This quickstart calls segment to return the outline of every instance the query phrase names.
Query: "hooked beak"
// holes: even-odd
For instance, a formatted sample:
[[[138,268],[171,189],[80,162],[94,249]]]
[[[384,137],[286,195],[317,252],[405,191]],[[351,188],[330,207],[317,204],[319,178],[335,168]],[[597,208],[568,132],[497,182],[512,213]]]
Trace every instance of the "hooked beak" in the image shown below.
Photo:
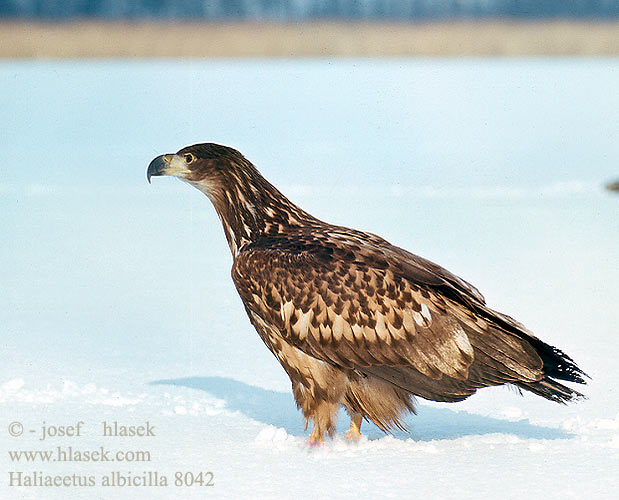
[[[149,183],[151,182],[151,177],[156,176],[170,175],[184,178],[186,174],[192,173],[187,168],[183,159],[179,156],[175,154],[167,154],[165,155],[161,155],[153,159],[148,166],[146,175]]]

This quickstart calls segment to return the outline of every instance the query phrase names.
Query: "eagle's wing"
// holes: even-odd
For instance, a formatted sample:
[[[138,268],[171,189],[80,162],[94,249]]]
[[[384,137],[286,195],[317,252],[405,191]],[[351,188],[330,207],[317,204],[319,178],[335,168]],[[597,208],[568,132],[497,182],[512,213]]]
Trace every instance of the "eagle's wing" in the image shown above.
[[[446,279],[418,261],[411,261],[390,247],[381,247],[348,232],[345,238],[331,233],[327,242],[298,239],[281,239],[250,245],[239,254],[233,267],[233,278],[247,308],[281,333],[283,339],[311,356],[340,367],[379,377],[415,394],[429,399],[452,401],[463,399],[480,387],[517,381],[534,383],[542,377],[542,361],[532,347],[523,340],[503,332],[490,322],[477,316],[464,305],[451,299],[441,290],[450,288],[465,293],[464,282]],[[473,292],[469,300],[480,300]]]
[[[383,255],[389,260],[395,271],[420,284],[443,288],[443,292],[459,295],[465,302],[475,301],[485,305],[485,298],[478,289],[469,283],[437,264],[391,244],[382,238],[371,233],[350,230],[338,227],[332,234],[337,236],[345,241],[351,238],[364,240],[366,250],[372,249],[377,255]]]

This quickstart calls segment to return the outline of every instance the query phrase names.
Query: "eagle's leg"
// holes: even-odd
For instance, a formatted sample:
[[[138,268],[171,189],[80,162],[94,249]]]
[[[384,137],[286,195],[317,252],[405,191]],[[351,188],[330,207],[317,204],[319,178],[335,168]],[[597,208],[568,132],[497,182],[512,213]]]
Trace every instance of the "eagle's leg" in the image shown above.
[[[322,444],[325,432],[332,438],[335,431],[335,419],[338,407],[338,404],[330,401],[323,400],[315,404],[305,416],[313,421],[313,429],[308,441],[309,446],[317,446]]]
[[[359,441],[361,437],[360,427],[361,427],[363,417],[361,413],[355,412],[351,414],[350,428],[346,434],[346,439],[350,441]]]
[[[302,411],[307,426],[311,419],[314,427],[307,444],[314,446],[323,443],[325,433],[333,437],[335,430],[335,423],[338,409],[344,398],[347,388],[347,376],[343,371],[315,358],[310,357],[292,346],[287,353],[287,362],[282,364],[291,378],[293,394],[298,408]],[[287,344],[280,344],[287,349]],[[298,367],[295,371],[291,366]]]
[[[307,445],[311,447],[316,447],[324,445],[324,441],[318,427],[314,426],[311,434],[309,438],[308,437]]]

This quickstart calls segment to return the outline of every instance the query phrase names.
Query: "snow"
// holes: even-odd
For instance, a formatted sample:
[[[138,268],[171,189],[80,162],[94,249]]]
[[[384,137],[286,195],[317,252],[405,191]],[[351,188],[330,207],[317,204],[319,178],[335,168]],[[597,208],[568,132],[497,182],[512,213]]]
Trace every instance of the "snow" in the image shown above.
[[[0,368],[0,499],[281,498],[505,498],[514,499],[615,498],[619,472],[619,394],[616,387],[619,313],[619,199],[603,191],[604,182],[615,177],[619,156],[617,61],[393,61],[178,62],[2,63],[2,120],[9,125],[0,139],[4,157],[0,182],[0,317],[2,364]],[[228,275],[231,259],[216,215],[206,198],[169,178],[147,185],[143,174],[151,158],[197,140],[215,140],[237,146],[294,201],[324,219],[375,232],[456,272],[480,288],[492,306],[515,317],[542,338],[566,351],[591,377],[584,402],[563,406],[504,387],[484,389],[460,404],[418,402],[418,415],[406,419],[409,430],[387,435],[365,422],[360,443],[346,442],[347,415],[341,411],[336,437],[317,448],[307,448],[303,417],[296,408],[285,373],[254,333]],[[57,450],[149,452],[150,462],[18,462],[7,452]],[[96,486],[9,486],[10,472],[94,476]],[[168,479],[168,486],[100,486],[114,471],[142,482],[151,470]],[[103,422],[154,427],[154,436],[103,436]],[[175,472],[198,474],[212,472],[214,486],[174,486]],[[81,436],[54,435],[81,422]]]
[[[357,443],[347,442],[341,432],[324,446],[313,450],[305,445],[306,437],[289,393],[269,391],[226,379],[202,378],[148,385],[146,393],[119,392],[68,382],[61,387],[36,390],[10,380],[13,388],[3,394],[3,404],[11,409],[11,418],[68,423],[82,418],[87,424],[84,437],[57,439],[45,444],[50,448],[71,445],[86,451],[103,445],[114,450],[150,450],[152,463],[112,465],[83,463],[40,465],[33,470],[45,469],[52,474],[70,473],[104,475],[110,471],[131,471],[134,475],[153,470],[172,478],[176,471],[213,471],[214,491],[205,493],[200,487],[183,488],[183,498],[202,498],[208,493],[220,498],[311,498],[318,487],[332,498],[347,498],[351,496],[397,498],[410,494],[448,498],[477,498],[505,493],[510,498],[548,498],[571,497],[612,498],[619,461],[619,415],[593,419],[565,418],[561,409],[548,408],[546,414],[556,414],[552,426],[536,424],[536,417],[514,419],[514,412],[497,400],[500,412],[509,410],[511,419],[484,416],[442,406],[421,405],[419,416],[409,419],[412,435],[383,436],[374,427]],[[149,421],[155,428],[156,438],[100,438],[100,422],[118,420],[133,424]],[[145,487],[110,491],[102,487],[95,492],[103,498],[169,498],[173,494],[166,488]],[[12,498],[67,498],[67,490],[37,488],[11,488]],[[27,449],[45,449],[42,443],[30,438],[18,445]],[[33,466],[10,464],[5,461],[4,470],[29,469]],[[213,398],[211,391],[231,400]],[[93,498],[95,493],[91,488],[84,494]],[[516,395],[508,394],[504,399],[508,403]],[[528,397],[521,401],[526,410]]]
[[[175,471],[213,471],[215,489],[206,493],[197,486],[183,489],[183,498],[202,498],[208,493],[220,498],[308,498],[316,495],[317,487],[338,499],[352,496],[398,498],[413,491],[417,495],[450,498],[478,498],[502,493],[511,498],[546,498],[573,497],[612,498],[619,461],[619,414],[593,419],[566,416],[549,404],[545,415],[555,414],[551,424],[538,424],[535,416],[523,417],[507,405],[517,396],[510,394],[497,401],[498,413],[508,412],[510,419],[485,416],[444,405],[419,405],[419,415],[408,420],[413,433],[385,436],[371,427],[359,443],[349,443],[341,432],[317,450],[306,446],[306,439],[290,393],[270,391],[227,379],[206,377],[153,383],[142,393],[115,391],[69,381],[40,390],[30,387],[21,380],[11,380],[3,385],[3,407],[11,409],[11,418],[28,420],[36,427],[41,419],[48,423],[74,423],[78,418],[86,422],[85,434],[79,438],[58,438],[45,444],[29,437],[20,441],[18,449],[44,449],[70,445],[83,450],[96,449],[102,445],[114,450],[150,450],[152,463],[115,465],[79,463],[29,466],[4,462],[4,470],[43,470],[51,474],[71,473],[102,476],[115,470],[138,474],[152,470],[173,478]],[[148,421],[154,426],[155,438],[101,438],[100,422],[118,420],[134,425]],[[103,498],[170,498],[169,487],[134,487],[130,491],[97,489],[95,493]],[[67,498],[67,490],[34,488],[5,488],[10,498]],[[528,398],[523,398],[519,410],[526,413]],[[93,488],[82,494],[95,498]],[[76,499],[81,494],[72,489]]]

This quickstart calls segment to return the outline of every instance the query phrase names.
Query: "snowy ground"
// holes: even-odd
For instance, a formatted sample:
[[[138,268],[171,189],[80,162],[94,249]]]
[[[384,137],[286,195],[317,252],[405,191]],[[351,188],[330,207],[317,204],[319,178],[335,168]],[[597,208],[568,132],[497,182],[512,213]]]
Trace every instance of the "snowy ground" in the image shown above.
[[[616,61],[479,61],[210,62],[94,63],[2,63],[2,120],[10,125],[0,141],[5,159],[0,168],[0,448],[0,498],[48,499],[225,498],[507,498],[511,499],[616,498],[619,473],[619,393],[616,389],[619,311],[619,198],[600,189],[616,176],[619,163],[619,68]],[[207,199],[172,179],[158,179],[149,187],[143,176],[150,158],[198,140],[214,140],[238,147],[293,200],[323,219],[379,233],[399,245],[437,261],[481,288],[491,305],[519,319],[543,339],[566,350],[591,377],[586,401],[564,407],[504,388],[485,389],[464,402],[452,405],[419,401],[419,414],[407,420],[410,431],[388,436],[364,423],[364,440],[351,444],[342,439],[349,420],[341,413],[337,437],[319,449],[307,449],[301,414],[295,408],[286,376],[252,330],[228,275],[231,260],[219,223]],[[60,450],[121,452],[144,461],[53,461]],[[94,486],[18,486],[17,472],[23,481],[34,474],[95,482]],[[154,435],[141,437],[103,436],[102,422],[151,427]],[[168,486],[101,486],[116,473],[139,484],[154,471]],[[75,428],[80,421],[80,435],[58,437],[41,429]],[[20,451],[52,451],[51,461],[29,460]]]
[[[501,497],[511,498],[613,498],[619,467],[619,414],[608,411],[593,412],[588,401],[577,408],[557,408],[538,404],[531,398],[520,399],[506,391],[486,391],[460,407],[421,404],[418,417],[409,419],[411,434],[382,435],[376,428],[365,429],[366,438],[356,444],[347,443],[341,432],[322,449],[315,450],[305,447],[306,435],[289,393],[269,390],[222,377],[196,377],[139,385],[139,391],[120,390],[117,383],[106,387],[63,380],[36,389],[22,379],[13,379],[2,385],[2,403],[6,410],[5,421],[19,421],[36,430],[36,434],[3,439],[3,445],[13,450],[54,450],[58,447],[97,451],[101,445],[113,452],[149,451],[150,463],[19,463],[3,461],[4,471],[38,471],[48,475],[77,475],[93,477],[98,483],[115,471],[140,477],[148,470],[168,477],[168,487],[10,488],[3,477],[5,498],[207,498],[312,498],[318,487],[334,498],[400,498],[412,491],[424,497],[459,498]],[[139,425],[150,421],[155,437],[127,438],[102,437],[102,421]],[[41,423],[75,425],[80,420],[86,422],[81,437],[41,440]],[[215,486],[175,487],[173,481],[176,472],[213,472]]]

